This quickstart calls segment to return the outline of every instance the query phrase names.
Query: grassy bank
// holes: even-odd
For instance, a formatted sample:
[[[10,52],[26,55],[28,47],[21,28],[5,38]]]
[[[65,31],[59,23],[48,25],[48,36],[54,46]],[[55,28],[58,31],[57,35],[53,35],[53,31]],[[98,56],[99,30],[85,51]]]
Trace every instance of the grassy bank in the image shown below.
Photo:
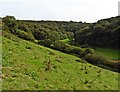
[[[3,80],[3,89],[6,90],[28,90],[56,90],[117,90],[118,88],[118,73],[103,69],[90,64],[86,63],[82,60],[80,58],[57,51],[47,48],[46,47],[37,45],[31,42],[26,41],[18,38],[13,38],[16,40],[11,40],[3,37],[3,65],[2,69],[3,75],[2,74]],[[49,65],[49,69],[47,69],[48,67]],[[50,63],[47,62],[50,61]]]

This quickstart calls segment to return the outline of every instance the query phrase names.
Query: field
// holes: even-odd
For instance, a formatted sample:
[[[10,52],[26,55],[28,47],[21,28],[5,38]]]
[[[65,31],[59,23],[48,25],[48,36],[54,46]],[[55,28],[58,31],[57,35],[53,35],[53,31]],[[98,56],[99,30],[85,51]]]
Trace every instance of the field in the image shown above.
[[[119,59],[120,51],[111,49],[103,48],[95,48],[96,53],[99,55],[101,55],[109,59],[114,60]]]
[[[80,58],[57,51],[38,45],[28,41],[22,40],[23,39],[12,37],[15,38],[11,40],[7,38],[3,37],[3,56],[2,69],[3,75],[2,73],[3,83],[3,90],[118,90],[118,73],[103,69],[85,62],[85,61],[80,59]],[[115,56],[111,55],[114,56],[111,58],[116,58],[116,54]],[[100,53],[98,49],[98,53]]]

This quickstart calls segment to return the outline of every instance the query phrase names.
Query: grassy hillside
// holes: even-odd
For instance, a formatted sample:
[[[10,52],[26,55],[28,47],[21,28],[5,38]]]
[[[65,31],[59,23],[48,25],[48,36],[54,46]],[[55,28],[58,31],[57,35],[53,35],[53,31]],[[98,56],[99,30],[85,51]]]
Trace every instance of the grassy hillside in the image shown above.
[[[117,73],[107,70],[94,66],[90,64],[86,63],[82,60],[81,59],[71,55],[65,54],[61,52],[50,49],[24,40],[20,39],[16,37],[10,38],[13,40],[3,37],[3,60],[2,64],[3,64],[2,68],[3,76],[2,74],[3,82],[3,89],[6,90],[12,90],[12,89],[16,90],[20,89],[25,90],[25,89],[32,90],[51,90],[55,89],[60,90],[118,90],[118,73]]]

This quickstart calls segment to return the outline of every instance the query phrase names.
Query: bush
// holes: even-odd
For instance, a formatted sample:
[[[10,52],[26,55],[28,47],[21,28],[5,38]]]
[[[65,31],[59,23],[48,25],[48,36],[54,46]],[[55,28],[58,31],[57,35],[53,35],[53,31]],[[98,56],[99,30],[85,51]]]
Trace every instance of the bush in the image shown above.
[[[10,30],[13,34],[15,29],[16,30],[18,26],[17,23],[17,22],[14,16],[7,16],[3,18],[3,22],[5,25],[4,26],[7,26],[9,30]],[[5,28],[6,28],[7,27],[5,27]]]
[[[60,41],[55,41],[55,42],[50,39],[47,39],[43,40],[39,40],[38,44],[43,45],[49,47],[53,49],[55,49],[62,52],[69,54],[73,54],[78,56],[82,58],[86,56],[88,54],[92,54],[93,53],[93,49],[89,48],[85,48],[85,49],[79,47],[66,44]]]
[[[60,40],[60,36],[58,32],[56,31],[50,31],[49,34],[48,38],[53,41],[56,42],[54,41]]]
[[[21,30],[17,30],[17,33],[18,37],[22,38],[26,40],[34,41],[35,40],[34,37],[31,32],[26,32]]]
[[[108,62],[106,58],[101,56],[99,56],[95,54],[88,54],[84,57],[85,59],[85,60],[91,63],[96,64],[103,64],[104,62],[104,65],[107,61]]]
[[[91,48],[82,49],[82,48],[70,45],[64,43],[59,41],[57,41],[52,44],[52,48],[69,54],[74,54],[82,58],[86,55],[94,52],[93,51]]]
[[[23,30],[26,32],[30,30],[27,25],[21,23],[18,28],[18,29]]]
[[[81,54],[83,51],[83,49],[79,47],[73,46],[72,45],[72,49],[71,52],[78,55],[82,55]]]
[[[90,48],[85,48],[84,50],[86,54],[93,54],[94,53],[94,49]]]
[[[57,41],[52,44],[52,48],[58,50],[69,54],[70,53],[75,54],[79,54],[80,53],[76,50],[73,50],[75,49],[75,46],[72,46],[64,43],[60,41]],[[76,53],[74,52],[76,51]]]
[[[47,47],[51,47],[52,42],[53,44],[52,40],[48,39],[44,39],[46,40],[39,40],[38,43],[39,44]]]
[[[120,70],[120,61],[110,61],[106,63],[106,67],[107,65],[111,71],[112,70],[120,73],[119,68]]]
[[[63,49],[65,53],[69,53],[67,54],[72,53],[72,48],[73,50],[72,46],[65,44],[64,47],[64,49]]]
[[[116,72],[120,72],[119,70],[120,66],[119,68],[120,65],[120,62],[119,61],[115,61],[107,60],[105,57],[99,56],[95,54],[89,54],[85,56],[85,60],[90,63],[94,64],[103,68],[111,70]]]
[[[51,48],[64,52],[65,50],[65,44],[64,43],[59,41],[55,41],[51,46]]]

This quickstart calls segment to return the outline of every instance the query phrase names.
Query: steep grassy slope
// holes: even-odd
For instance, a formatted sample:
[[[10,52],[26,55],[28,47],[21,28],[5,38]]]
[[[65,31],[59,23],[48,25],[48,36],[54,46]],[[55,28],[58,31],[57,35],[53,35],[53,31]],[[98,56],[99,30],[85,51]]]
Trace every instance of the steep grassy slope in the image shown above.
[[[25,89],[44,90],[50,90],[54,89],[61,90],[67,89],[68,90],[75,90],[73,89],[80,90],[117,90],[118,88],[118,74],[114,72],[103,69],[100,68],[87,63],[83,63],[83,60],[74,56],[62,53],[62,52],[57,51],[41,46],[35,44],[18,38],[14,38],[14,40],[11,40],[7,38],[3,37],[3,60],[2,64],[3,64],[2,68],[3,76],[2,74],[3,80],[3,89],[6,90],[12,90],[12,89],[16,90],[20,89],[25,90]],[[50,65],[50,69],[46,71],[45,71],[47,66],[48,67]],[[50,64],[48,64],[48,60],[50,60]]]

